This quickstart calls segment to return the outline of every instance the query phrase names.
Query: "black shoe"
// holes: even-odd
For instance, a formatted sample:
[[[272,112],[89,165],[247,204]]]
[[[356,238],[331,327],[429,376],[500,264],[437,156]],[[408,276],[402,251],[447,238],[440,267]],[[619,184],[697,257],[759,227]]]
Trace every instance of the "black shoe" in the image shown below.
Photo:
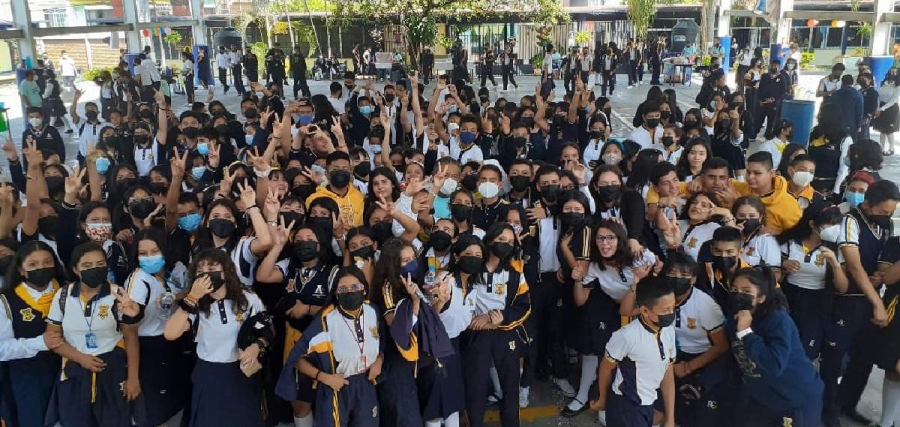
[[[850,420],[863,425],[868,425],[872,423],[872,421],[861,414],[860,414],[856,408],[852,408],[843,410],[843,416]]]
[[[567,406],[563,407],[560,411],[560,416],[567,418],[571,418],[576,416],[588,409],[589,405],[582,403],[581,408],[577,410],[572,410]],[[576,399],[573,400],[577,402],[581,404],[581,402]]]

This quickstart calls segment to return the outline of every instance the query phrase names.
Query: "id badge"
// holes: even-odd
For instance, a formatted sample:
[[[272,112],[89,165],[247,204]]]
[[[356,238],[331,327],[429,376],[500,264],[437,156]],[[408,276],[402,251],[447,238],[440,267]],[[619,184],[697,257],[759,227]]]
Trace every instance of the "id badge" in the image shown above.
[[[86,333],[85,336],[86,348],[91,349],[97,349],[98,347],[96,335],[92,332]]]

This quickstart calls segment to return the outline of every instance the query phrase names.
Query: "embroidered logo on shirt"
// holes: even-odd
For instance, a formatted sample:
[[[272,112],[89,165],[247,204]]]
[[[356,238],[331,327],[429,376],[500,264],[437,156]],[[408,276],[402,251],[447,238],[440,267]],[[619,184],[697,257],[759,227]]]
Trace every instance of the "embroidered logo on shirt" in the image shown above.
[[[820,253],[821,254],[817,254],[815,265],[820,266],[822,266],[824,263],[824,256]]]
[[[377,326],[370,326],[369,329],[373,339],[379,339],[378,329]]]
[[[495,294],[498,295],[504,295],[505,293],[505,291],[506,285],[501,283],[502,284],[497,284],[495,287]]]
[[[99,305],[98,316],[101,319],[105,319],[109,314],[109,305]]]
[[[691,237],[688,242],[687,245],[687,247],[692,249],[695,248],[696,244],[697,244],[697,240],[695,237]]]
[[[792,418],[787,417],[783,417],[783,423],[782,427],[792,427],[792,422],[793,422]]]
[[[689,317],[687,319],[687,328],[692,330],[697,328],[697,319]]]
[[[34,320],[36,316],[34,314],[31,307],[19,310],[22,317],[22,320],[26,322],[30,322]]]
[[[755,252],[755,247],[751,246],[746,249],[746,255],[749,256],[753,256]]]
[[[516,348],[515,341],[510,341],[509,344],[509,348],[511,351],[515,351]]]
[[[242,322],[244,319],[244,313],[242,312],[240,312],[235,315],[236,322]]]
[[[378,416],[378,407],[377,405],[373,407],[372,412],[372,418],[377,418]]]

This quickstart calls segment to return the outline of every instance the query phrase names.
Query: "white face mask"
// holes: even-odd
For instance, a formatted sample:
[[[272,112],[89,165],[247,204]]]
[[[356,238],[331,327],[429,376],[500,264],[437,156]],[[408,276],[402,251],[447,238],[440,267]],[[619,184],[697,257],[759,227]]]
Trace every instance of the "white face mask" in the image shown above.
[[[836,243],[840,235],[840,224],[835,224],[820,230],[819,234],[821,239],[828,242]]]
[[[40,128],[42,124],[42,118],[29,118],[28,121],[31,126],[35,128]]]
[[[795,171],[792,177],[792,182],[798,186],[805,187],[811,183],[814,177],[813,173],[805,171]]]
[[[447,129],[448,133],[456,135],[455,134],[456,132],[459,128],[459,124],[452,122],[451,122],[447,125]]]
[[[499,187],[497,184],[489,182],[485,182],[478,185],[478,192],[485,198],[491,198],[496,197],[499,193]]]
[[[447,178],[442,185],[441,190],[440,188],[441,193],[448,196],[454,192],[457,189],[459,184],[455,179],[451,178]]]

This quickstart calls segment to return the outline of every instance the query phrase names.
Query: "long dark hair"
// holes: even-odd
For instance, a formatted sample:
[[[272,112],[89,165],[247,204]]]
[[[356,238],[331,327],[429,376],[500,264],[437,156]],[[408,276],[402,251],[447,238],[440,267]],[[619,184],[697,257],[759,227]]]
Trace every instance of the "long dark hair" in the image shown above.
[[[515,231],[512,226],[505,222],[496,222],[489,227],[484,236],[483,241],[486,247],[489,248],[496,238],[502,234],[506,230],[511,231],[514,236],[513,244],[517,250],[521,248],[521,246],[517,239]],[[516,255],[514,254],[504,260],[500,260],[500,263],[498,267],[508,270],[512,270],[510,262]],[[493,255],[488,252],[485,258],[486,260]]]
[[[399,238],[392,237],[384,242],[380,249],[380,256],[375,265],[375,270],[374,277],[378,278],[384,282],[375,285],[372,295],[379,297],[381,303],[385,303],[384,294],[385,287],[390,287],[391,293],[397,301],[407,294],[405,287],[400,279],[401,275],[401,253],[403,248],[409,247],[414,249],[411,244]]]
[[[769,266],[761,265],[762,266],[747,267],[739,269],[735,274],[731,284],[739,277],[746,277],[752,284],[758,288],[758,292],[757,296],[766,296],[766,300],[762,303],[758,304],[754,313],[754,317],[759,318],[765,318],[778,310],[787,310],[788,305],[785,297],[781,290],[777,287],[777,282],[774,274]]]
[[[589,201],[586,195],[579,191],[575,190],[565,192],[562,198],[559,199],[558,203],[560,211],[567,202],[572,201],[578,202],[582,207],[584,211],[584,220],[581,227],[590,227],[591,219],[591,211]],[[562,226],[561,235],[569,231],[575,231],[573,227],[563,224]]]
[[[622,224],[616,221],[609,219],[602,219],[597,222],[593,235],[595,240],[598,235],[599,229],[604,228],[610,230],[617,238],[617,242],[616,251],[613,257],[606,259],[602,257],[598,248],[595,242],[591,242],[591,260],[599,265],[604,271],[610,262],[617,264],[619,268],[631,267],[637,258],[636,258],[627,247],[627,232]]]
[[[76,283],[80,282],[80,278],[75,274],[74,270],[84,255],[93,252],[98,252],[102,254],[105,260],[106,258],[106,253],[102,246],[94,242],[86,242],[88,243],[83,243],[75,247],[71,255],[70,261],[66,269],[66,271],[71,281]],[[107,264],[107,270],[109,267]]]
[[[330,304],[337,306],[337,284],[340,279],[347,276],[351,276],[358,280],[362,284],[364,285],[367,298],[370,302],[373,295],[370,285],[366,279],[364,273],[357,267],[351,264],[351,265],[338,269],[335,275],[328,301],[326,302],[326,306]]]
[[[804,211],[802,216],[796,225],[780,234],[777,238],[779,245],[793,241],[801,241],[811,236],[813,232],[810,222],[820,227],[826,224],[836,224],[840,223],[842,216],[839,209],[832,202],[825,200],[820,200],[809,205]]]
[[[227,239],[225,245],[229,252],[235,246],[242,235],[241,224],[241,214],[234,202],[225,198],[212,201],[204,211],[204,215],[198,231],[197,238],[193,248],[194,252],[200,252],[208,248],[215,248],[212,233],[208,226],[213,209],[219,206],[223,206],[231,212],[235,222],[235,230]]]
[[[662,153],[656,149],[643,149],[638,154],[637,159],[633,162],[632,172],[628,178],[624,186],[640,191],[641,187],[648,184],[650,175],[654,165],[658,164]]]
[[[790,165],[793,154],[800,150],[806,151],[806,147],[796,143],[790,143],[783,149],[781,160],[777,166],[777,170],[778,174],[786,178],[788,177],[788,168]]]
[[[229,253],[213,248],[204,249],[196,254],[188,270],[188,283],[192,285],[197,278],[197,268],[200,262],[208,262],[220,264],[223,268],[223,277],[225,284],[226,294],[225,298],[233,301],[234,313],[236,314],[244,312],[248,309],[249,303],[246,296]],[[211,305],[213,301],[208,295],[198,301],[198,310],[208,317]]]
[[[133,266],[139,266],[139,242],[143,240],[148,240],[155,243],[166,261],[166,269],[170,269],[174,263],[169,260],[173,257],[167,257],[168,252],[167,239],[167,233],[158,227],[146,227],[139,231],[133,240],[134,243],[132,249],[131,258]]]
[[[690,167],[688,156],[689,152],[696,146],[701,146],[706,150],[708,159],[713,157],[711,147],[709,142],[707,139],[699,137],[693,137],[684,146],[683,152],[676,165],[676,173],[680,181],[685,181],[688,176],[693,176]]]
[[[24,242],[16,252],[13,260],[9,266],[3,284],[0,288],[0,294],[6,294],[13,291],[19,284],[24,282],[26,279],[19,271],[24,261],[30,254],[40,251],[47,251],[53,258],[55,271],[54,278],[61,282],[65,275],[62,266],[59,262],[52,248],[45,242],[38,240]]]
[[[451,247],[452,256],[446,269],[452,276],[462,272],[457,265],[457,259],[469,246],[477,246],[481,249],[482,255],[486,257],[488,254],[488,248],[480,239],[473,235],[469,234],[458,237],[459,238]],[[474,283],[478,276],[477,273],[476,275],[470,275],[469,282]],[[458,286],[464,289],[466,288],[468,284],[457,283]]]

